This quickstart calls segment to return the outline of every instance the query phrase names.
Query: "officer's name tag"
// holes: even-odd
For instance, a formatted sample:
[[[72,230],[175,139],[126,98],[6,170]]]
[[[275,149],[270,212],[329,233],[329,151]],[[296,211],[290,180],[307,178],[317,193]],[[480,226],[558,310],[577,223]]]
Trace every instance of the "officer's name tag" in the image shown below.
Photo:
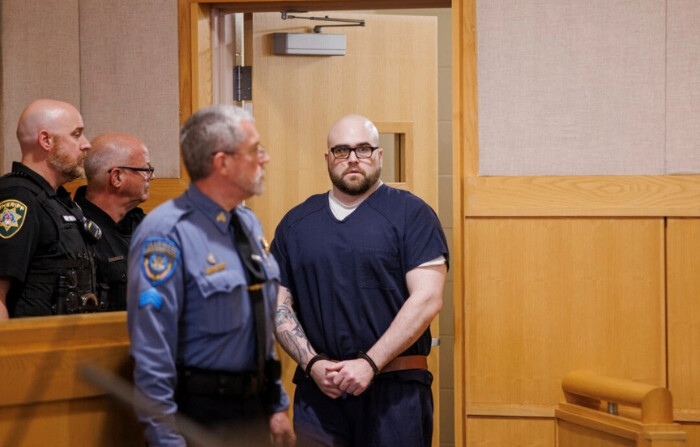
[[[210,267],[205,270],[205,274],[208,275],[212,274],[225,269],[226,268],[226,264],[225,263],[221,263]]]
[[[66,222],[77,222],[77,218],[75,216],[71,215],[63,215],[63,220]]]

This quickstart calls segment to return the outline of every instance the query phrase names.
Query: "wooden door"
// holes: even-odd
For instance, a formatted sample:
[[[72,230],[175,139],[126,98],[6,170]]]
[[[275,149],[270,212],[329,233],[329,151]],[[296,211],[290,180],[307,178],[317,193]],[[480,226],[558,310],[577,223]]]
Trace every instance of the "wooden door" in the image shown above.
[[[395,178],[401,181],[389,184],[410,190],[437,209],[437,23],[435,17],[420,17],[328,12],[313,12],[304,15],[365,19],[365,27],[324,28],[323,33],[346,34],[347,49],[345,56],[304,56],[274,55],[273,32],[305,33],[323,22],[298,19],[282,21],[280,13],[255,13],[249,21],[246,47],[252,52],[252,59],[246,55],[246,65],[252,65],[252,108],[263,144],[269,149],[272,159],[267,166],[266,193],[247,202],[263,222],[267,236],[271,238],[278,223],[287,211],[313,194],[327,191],[331,187],[324,158],[327,131],[335,120],[346,114],[357,113],[366,116],[376,124],[385,141],[401,141],[401,155],[388,164],[385,152],[383,171],[395,170]],[[438,410],[439,406],[438,349],[433,349],[428,364],[436,379],[433,385],[435,404],[435,425],[434,446],[439,440]],[[291,393],[294,389],[291,380],[296,364],[285,355],[283,359],[283,377],[286,389]],[[437,319],[432,326],[433,335],[439,333]]]

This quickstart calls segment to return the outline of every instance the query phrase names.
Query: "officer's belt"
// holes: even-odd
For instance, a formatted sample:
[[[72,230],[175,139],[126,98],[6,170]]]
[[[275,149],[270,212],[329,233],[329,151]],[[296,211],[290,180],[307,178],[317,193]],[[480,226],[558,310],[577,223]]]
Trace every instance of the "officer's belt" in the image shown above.
[[[189,395],[222,396],[241,399],[245,399],[258,394],[262,391],[255,372],[233,372],[206,370],[197,368],[185,367],[178,367],[178,391]]]
[[[417,369],[427,369],[427,356],[419,355],[411,355],[407,356],[401,356],[396,358],[387,364],[380,372],[380,374],[389,372],[406,370]]]

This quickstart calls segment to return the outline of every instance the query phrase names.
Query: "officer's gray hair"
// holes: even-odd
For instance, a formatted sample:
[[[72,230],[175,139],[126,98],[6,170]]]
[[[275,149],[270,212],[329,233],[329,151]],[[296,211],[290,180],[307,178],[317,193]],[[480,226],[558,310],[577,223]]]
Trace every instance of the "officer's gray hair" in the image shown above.
[[[180,146],[185,167],[191,180],[195,181],[208,177],[212,170],[212,156],[219,151],[236,151],[245,140],[247,136],[241,125],[241,121],[254,122],[252,115],[247,111],[239,107],[230,105],[214,105],[199,110],[186,121],[180,132]]]

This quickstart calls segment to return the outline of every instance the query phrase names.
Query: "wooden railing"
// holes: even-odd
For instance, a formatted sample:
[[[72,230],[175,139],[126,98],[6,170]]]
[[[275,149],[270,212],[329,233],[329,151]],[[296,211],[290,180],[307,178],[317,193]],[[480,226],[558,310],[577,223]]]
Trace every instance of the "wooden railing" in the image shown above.
[[[562,382],[566,403],[560,403],[555,412],[557,427],[557,447],[585,445],[652,447],[676,447],[685,446],[686,436],[680,425],[673,422],[673,408],[671,392],[665,388],[632,381],[608,377],[585,371],[575,371],[566,375]]]

